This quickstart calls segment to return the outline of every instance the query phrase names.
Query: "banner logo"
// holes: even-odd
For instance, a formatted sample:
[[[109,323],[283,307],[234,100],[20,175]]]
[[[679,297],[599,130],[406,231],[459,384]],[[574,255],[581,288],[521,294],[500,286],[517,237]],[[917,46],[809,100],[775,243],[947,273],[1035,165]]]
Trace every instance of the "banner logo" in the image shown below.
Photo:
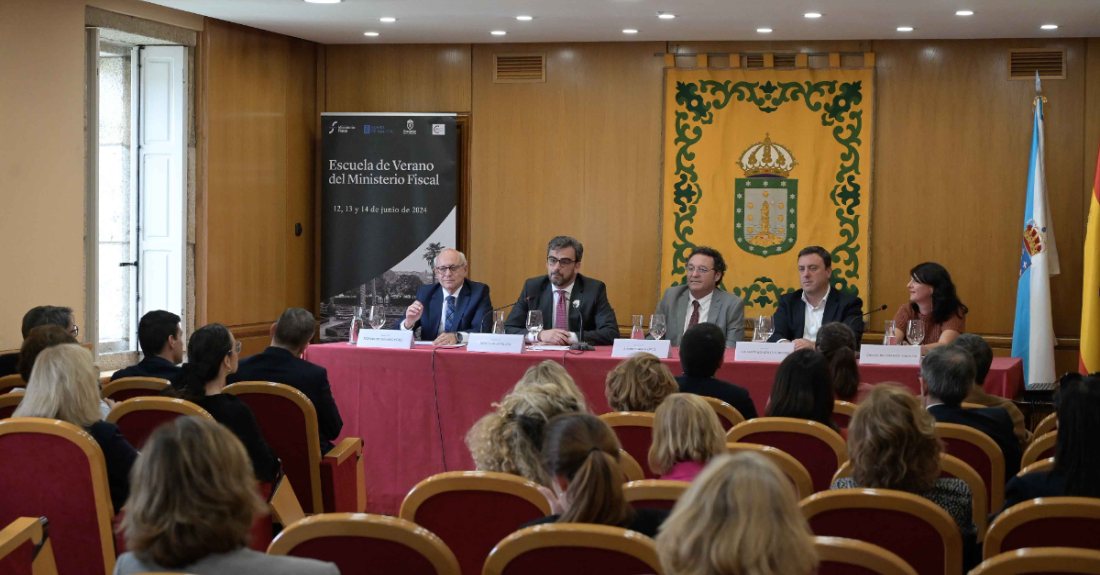
[[[331,125],[328,133],[331,134],[335,132],[338,122],[334,121]]]
[[[432,134],[439,136],[445,135],[445,124],[432,124]]]
[[[406,123],[406,129],[402,132],[406,135],[416,135],[417,132],[414,128],[414,121],[410,118]]]
[[[797,164],[791,152],[781,145],[770,141],[770,134],[766,134],[765,139],[752,145],[742,153],[736,163],[744,172],[746,177],[735,180],[734,222],[734,239],[739,248],[748,253],[766,258],[787,252],[794,246],[797,240],[797,180],[788,178],[790,172]]]

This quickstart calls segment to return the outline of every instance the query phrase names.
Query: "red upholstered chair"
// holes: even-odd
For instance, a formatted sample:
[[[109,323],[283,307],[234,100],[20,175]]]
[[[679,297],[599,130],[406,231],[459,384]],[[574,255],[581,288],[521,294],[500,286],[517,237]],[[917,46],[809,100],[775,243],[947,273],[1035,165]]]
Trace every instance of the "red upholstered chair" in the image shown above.
[[[839,428],[846,429],[850,426],[850,421],[854,414],[857,405],[851,402],[839,400],[834,400],[834,406],[832,418],[833,423]]]
[[[800,505],[813,533],[822,536],[841,537],[863,541],[879,546],[899,556],[921,575],[961,575],[963,566],[962,539],[958,526],[947,512],[927,499],[901,491],[870,489],[841,489],[817,493],[803,500]]]
[[[1063,547],[1052,548],[1027,548],[1001,554],[985,561],[969,574],[971,575],[1024,575],[1033,574],[1038,575],[1087,574],[1094,575],[1100,572],[1100,551]]]
[[[308,558],[335,563],[342,575],[394,574],[409,575],[460,575],[460,570],[455,556],[439,538],[427,530],[403,519],[372,514],[332,513],[308,517],[293,524],[277,536],[268,550],[269,554]]]
[[[847,446],[842,437],[830,428],[817,422],[799,419],[778,417],[763,417],[747,421],[731,429],[727,434],[727,442],[750,443],[772,446],[792,456],[802,464],[811,475],[814,492],[828,490],[831,485],[832,477],[840,466],[847,460]]]
[[[650,471],[648,463],[648,455],[652,440],[652,428],[655,414],[647,412],[613,412],[600,415],[599,418],[609,425],[615,433],[619,440],[623,450],[630,454],[640,465],[647,479],[657,479],[658,475]]]
[[[727,443],[727,449],[731,455],[743,451],[752,451],[762,454],[774,463],[790,479],[796,490],[797,498],[802,499],[814,493],[813,481],[808,471],[797,459],[779,449],[770,446],[747,443]]]
[[[494,548],[484,566],[482,575],[559,575],[565,573],[572,575],[614,575],[663,574],[653,540],[638,533],[617,527],[574,523],[540,525],[526,528],[510,535]]]
[[[620,457],[619,464],[624,476],[624,482],[639,481],[645,479],[645,474],[641,467],[638,463],[629,453],[620,448],[619,453]]]
[[[98,445],[92,437],[76,426],[59,420],[39,418],[10,418],[0,422],[0,449],[4,463],[0,468],[0,525],[6,525],[21,517],[48,517],[50,538],[58,551],[56,558],[58,572],[65,574],[96,575],[109,575],[114,569],[116,554],[111,526],[113,512],[104,457]]]
[[[155,429],[161,425],[182,416],[195,416],[213,420],[212,416],[199,406],[186,400],[163,397],[137,397],[117,404],[107,416],[106,421],[117,425],[122,434],[133,447],[140,451],[145,442]]]
[[[407,495],[400,508],[400,518],[421,526],[435,534],[455,553],[463,574],[474,575],[480,573],[486,558],[497,543],[527,523],[551,514],[550,503],[538,490],[537,484],[515,475],[491,472],[454,471],[435,475],[420,482]]]
[[[26,392],[11,392],[0,395],[0,420],[10,418],[22,400]]]
[[[983,557],[989,559],[1003,552],[1032,547],[1070,547],[1100,550],[1100,499],[1077,497],[1050,497],[1022,502],[1001,513],[990,527],[984,542]]]
[[[985,483],[988,496],[987,509],[994,510],[1000,509],[1004,503],[1005,469],[1004,456],[997,444],[987,435],[973,428],[957,424],[943,423],[936,423],[936,433],[943,441],[946,453],[958,458],[975,470]]]
[[[1021,467],[1026,467],[1042,459],[1052,458],[1055,454],[1057,439],[1057,429],[1046,433],[1033,439],[1032,443],[1028,447],[1023,454],[1021,461]]]
[[[25,388],[26,384],[19,374],[12,374],[4,377],[0,377],[0,394],[6,393],[11,389],[17,387]]]
[[[169,382],[165,379],[145,377],[130,377],[119,379],[104,386],[101,391],[102,398],[120,402],[136,397],[159,396],[161,392],[169,386]]]
[[[1033,433],[1032,440],[1034,440],[1048,433],[1057,429],[1057,413],[1051,413],[1042,420],[1040,422],[1036,427]]]
[[[716,398],[705,396],[701,396],[712,408],[716,413],[724,431],[727,431],[733,427],[745,421],[741,413],[731,405]]]
[[[633,508],[671,509],[691,484],[685,481],[659,480],[630,481],[623,486],[623,494],[626,500]]]
[[[322,458],[316,411],[311,401],[297,389],[283,384],[264,382],[241,382],[225,387],[224,393],[235,395],[250,407],[266,440],[281,460],[284,471],[293,484],[302,508],[306,513],[365,512],[367,503],[362,455],[363,441],[358,438],[345,438]]]
[[[911,566],[895,554],[887,550],[872,544],[857,540],[835,537],[819,537],[814,537],[814,546],[819,556],[820,562],[816,575],[918,575]]]
[[[1018,476],[1040,471],[1051,471],[1054,467],[1054,457],[1039,460],[1023,468],[1018,472]]]
[[[44,517],[23,517],[13,521],[0,531],[0,573],[9,574],[46,575],[57,575],[57,568],[48,535],[48,520]]]

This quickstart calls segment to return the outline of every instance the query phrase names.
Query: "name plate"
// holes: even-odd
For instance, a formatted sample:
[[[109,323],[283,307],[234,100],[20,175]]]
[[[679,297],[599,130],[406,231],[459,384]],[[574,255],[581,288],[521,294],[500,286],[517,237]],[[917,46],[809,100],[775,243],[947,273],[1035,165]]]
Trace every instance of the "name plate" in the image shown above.
[[[914,345],[876,345],[866,344],[861,347],[859,363],[863,365],[894,365],[919,366],[921,358],[921,347]]]
[[[781,343],[759,342],[737,342],[735,350],[735,361],[744,362],[781,362],[790,354],[794,351],[794,346],[793,342]]]
[[[475,352],[508,353],[513,354],[523,353],[525,345],[523,334],[493,334],[473,333],[469,335],[469,340],[466,351]]]
[[[611,356],[614,358],[626,358],[641,353],[648,353],[654,355],[660,359],[667,359],[669,355],[671,341],[665,340],[615,339]]]
[[[395,330],[385,330],[361,329],[356,343],[357,347],[372,348],[412,349],[414,336],[413,331]]]

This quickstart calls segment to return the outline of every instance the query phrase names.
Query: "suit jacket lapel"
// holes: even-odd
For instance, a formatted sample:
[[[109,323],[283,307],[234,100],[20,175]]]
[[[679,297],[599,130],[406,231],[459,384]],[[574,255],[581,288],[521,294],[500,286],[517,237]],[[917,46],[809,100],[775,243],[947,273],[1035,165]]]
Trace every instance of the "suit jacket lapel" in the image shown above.
[[[840,321],[840,318],[835,318],[836,312],[839,305],[840,294],[835,289],[831,289],[826,300],[823,316],[822,325],[823,325],[832,321]]]
[[[800,290],[796,294],[794,304],[791,308],[793,313],[791,320],[791,325],[793,329],[793,335],[794,339],[802,338],[805,332],[805,318],[806,302],[802,299],[804,292]]]
[[[468,281],[464,281],[458,295],[459,296],[458,303],[455,314],[455,331],[458,331],[458,327],[461,323],[461,320],[464,316],[470,302],[472,290]]]
[[[439,335],[439,326],[441,314],[443,313],[443,289],[441,285],[436,284],[429,302],[428,308],[421,323],[422,332],[422,336],[425,340],[432,339]]]
[[[554,289],[552,284],[549,279],[544,277],[541,290],[538,292],[539,302],[538,309],[542,310],[544,329],[554,329]],[[526,324],[526,317],[524,321]]]
[[[670,311],[673,317],[665,317],[666,325],[670,335],[674,335],[678,344],[686,328],[686,322],[685,318],[687,310],[690,305],[690,294],[688,289],[683,289],[672,303]]]
[[[584,288],[584,280],[582,274],[577,274],[572,289],[566,311],[568,320],[569,330],[570,331],[579,333],[580,323],[583,319],[582,310],[586,309],[585,301],[580,301],[578,308],[574,310],[573,305],[573,301],[578,301],[585,297]]]

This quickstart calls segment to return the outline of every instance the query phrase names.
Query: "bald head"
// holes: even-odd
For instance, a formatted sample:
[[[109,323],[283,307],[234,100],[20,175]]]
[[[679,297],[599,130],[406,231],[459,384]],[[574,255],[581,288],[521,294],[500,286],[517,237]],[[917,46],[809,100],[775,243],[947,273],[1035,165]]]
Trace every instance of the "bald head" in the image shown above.
[[[468,271],[467,261],[464,254],[455,249],[447,248],[440,252],[436,257],[434,263],[435,275],[441,285],[450,293],[456,293],[462,286]]]

